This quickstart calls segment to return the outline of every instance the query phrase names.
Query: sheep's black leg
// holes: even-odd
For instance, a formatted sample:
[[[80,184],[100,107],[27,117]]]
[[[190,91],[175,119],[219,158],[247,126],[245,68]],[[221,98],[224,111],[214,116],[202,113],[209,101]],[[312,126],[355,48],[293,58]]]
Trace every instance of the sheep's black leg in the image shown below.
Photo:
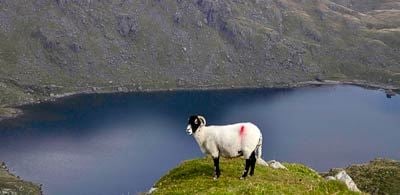
[[[245,169],[243,173],[243,174],[240,179],[243,179],[247,176],[251,162],[251,160],[250,159],[246,159],[245,164]]]
[[[252,176],[254,175],[254,172],[256,161],[255,153],[254,150],[250,157],[251,164],[250,165],[250,174],[249,172],[250,176]]]
[[[214,178],[215,179],[219,178],[220,174],[219,161],[219,157],[215,157],[217,158],[213,158],[214,164],[214,169],[215,173]]]

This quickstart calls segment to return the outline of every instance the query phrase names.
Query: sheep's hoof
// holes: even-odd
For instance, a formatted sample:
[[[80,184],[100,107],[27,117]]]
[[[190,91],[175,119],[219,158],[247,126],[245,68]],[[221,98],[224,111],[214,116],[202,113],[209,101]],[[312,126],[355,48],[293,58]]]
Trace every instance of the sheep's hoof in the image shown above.
[[[213,180],[217,180],[218,178],[219,177],[215,176],[214,175]]]
[[[240,180],[244,180],[246,177],[242,177],[244,176],[240,177]]]

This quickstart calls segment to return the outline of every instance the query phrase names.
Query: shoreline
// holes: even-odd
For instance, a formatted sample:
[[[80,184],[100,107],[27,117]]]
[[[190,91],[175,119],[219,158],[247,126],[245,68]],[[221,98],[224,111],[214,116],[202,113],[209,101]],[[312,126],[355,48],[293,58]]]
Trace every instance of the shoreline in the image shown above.
[[[205,86],[193,86],[170,88],[148,88],[144,89],[140,88],[130,89],[126,86],[113,86],[93,87],[89,87],[82,90],[78,90],[74,92],[70,92],[58,94],[54,94],[35,101],[28,101],[6,106],[0,104],[0,121],[5,120],[12,119],[17,117],[23,115],[23,110],[21,107],[28,105],[33,105],[47,102],[56,101],[63,98],[87,94],[101,94],[124,93],[145,93],[181,91],[188,91],[192,90],[203,91],[210,90],[251,89],[276,89],[280,88],[284,89],[288,89],[312,86],[347,85],[357,86],[368,89],[379,90],[383,90],[387,95],[389,91],[392,96],[400,94],[400,88],[392,85],[380,84],[373,83],[363,80],[344,80],[340,81],[334,80],[323,80],[319,81],[315,80],[310,81],[302,81],[294,83],[278,83],[266,85],[236,86],[219,86],[217,85],[213,86],[209,85]]]
[[[2,189],[0,186],[0,194],[4,194],[2,193],[9,194],[27,194],[25,193],[34,194],[43,194],[42,184],[29,181],[23,179],[19,176],[11,172],[7,166],[5,162],[0,161],[0,184],[3,184]]]
[[[104,87],[105,88],[97,87],[96,86],[97,90],[89,90],[92,88],[90,87],[84,90],[75,92],[65,93],[56,94],[52,96],[39,101],[33,102],[22,103],[14,107],[8,109],[18,110],[15,115],[9,116],[5,119],[11,119],[19,116],[23,114],[21,106],[38,104],[46,102],[57,101],[63,98],[89,94],[103,94],[144,93],[166,92],[183,91],[198,90],[196,91],[219,90],[229,90],[252,89],[294,89],[304,87],[334,86],[343,86],[348,85],[361,87],[367,89],[378,90],[384,93],[386,92],[382,90],[394,90],[398,95],[400,88],[388,85],[381,85],[367,82],[363,81],[343,81],[325,80],[323,81],[306,81],[294,83],[281,84],[277,85],[265,86],[241,86],[229,87],[207,86],[203,86],[196,88],[182,87],[184,88],[168,89],[163,88],[157,89],[151,89],[133,90],[121,91],[117,89],[122,86]],[[0,115],[0,122],[2,120]],[[0,105],[0,110],[2,109]]]

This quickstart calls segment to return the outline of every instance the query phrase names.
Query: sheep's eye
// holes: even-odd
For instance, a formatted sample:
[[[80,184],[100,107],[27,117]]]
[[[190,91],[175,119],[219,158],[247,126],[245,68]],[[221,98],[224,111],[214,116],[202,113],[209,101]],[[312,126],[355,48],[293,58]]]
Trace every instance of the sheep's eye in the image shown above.
[[[198,125],[196,124],[198,124],[198,119],[195,119],[194,124]]]

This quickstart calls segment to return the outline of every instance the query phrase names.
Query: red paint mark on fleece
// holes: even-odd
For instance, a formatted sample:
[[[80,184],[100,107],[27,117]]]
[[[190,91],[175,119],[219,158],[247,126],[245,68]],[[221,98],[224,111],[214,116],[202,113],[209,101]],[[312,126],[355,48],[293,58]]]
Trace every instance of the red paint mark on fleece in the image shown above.
[[[242,125],[239,132],[240,137],[243,137],[244,135],[245,129],[246,128]]]

